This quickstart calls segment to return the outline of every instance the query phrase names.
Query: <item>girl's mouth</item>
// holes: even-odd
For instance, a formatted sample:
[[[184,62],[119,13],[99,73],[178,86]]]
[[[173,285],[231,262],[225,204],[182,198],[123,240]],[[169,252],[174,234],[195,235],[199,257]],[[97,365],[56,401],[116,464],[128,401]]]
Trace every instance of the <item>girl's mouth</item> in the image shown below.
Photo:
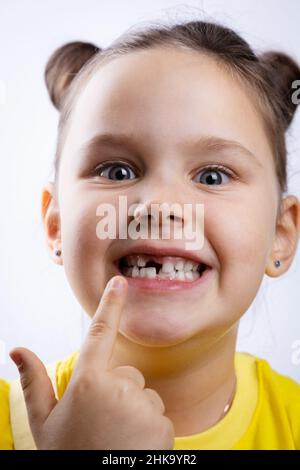
[[[122,257],[117,261],[116,265],[120,274],[127,278],[129,284],[137,287],[157,290],[175,290],[195,287],[206,279],[212,268],[204,263],[198,263],[190,259],[176,256],[157,256],[148,254],[138,253]]]

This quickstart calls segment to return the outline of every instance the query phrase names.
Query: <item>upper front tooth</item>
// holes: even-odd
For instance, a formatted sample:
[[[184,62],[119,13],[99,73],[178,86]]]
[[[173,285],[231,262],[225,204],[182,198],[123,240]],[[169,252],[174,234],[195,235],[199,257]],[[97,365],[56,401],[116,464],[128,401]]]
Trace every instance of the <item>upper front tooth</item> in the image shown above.
[[[194,265],[195,264],[191,261],[189,260],[185,262],[184,267],[184,272],[191,271]]]
[[[145,267],[146,265],[146,261],[144,257],[142,256],[138,256],[137,259],[137,266],[141,267]]]
[[[135,265],[135,261],[134,256],[130,255],[131,256],[126,257],[127,264],[130,266],[134,266]]]

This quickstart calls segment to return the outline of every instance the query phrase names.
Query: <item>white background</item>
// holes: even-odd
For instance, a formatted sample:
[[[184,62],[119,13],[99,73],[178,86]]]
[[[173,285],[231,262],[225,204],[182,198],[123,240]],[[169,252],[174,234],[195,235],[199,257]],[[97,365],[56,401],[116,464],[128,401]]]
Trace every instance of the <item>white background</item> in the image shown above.
[[[156,0],[117,1],[75,0],[0,0],[0,155],[1,161],[0,182],[1,238],[0,251],[0,377],[10,379],[18,375],[7,353],[13,346],[22,345],[31,348],[47,363],[60,359],[79,347],[88,325],[88,320],[75,298],[67,282],[63,269],[53,264],[46,250],[40,216],[40,197],[43,184],[51,178],[58,116],[49,101],[43,81],[44,65],[54,49],[66,42],[74,40],[90,41],[104,47],[133,24],[150,20],[202,19],[217,20],[233,28],[247,39],[257,52],[272,48],[288,52],[300,62],[300,42],[299,38],[300,4],[299,0],[257,0],[189,1],[183,2]],[[275,369],[300,381],[300,311],[300,249],[288,273],[277,279],[265,278],[258,295],[242,322],[238,349],[252,352],[268,359]],[[290,182],[288,191],[300,197],[300,141],[300,114],[299,110],[288,137]]]

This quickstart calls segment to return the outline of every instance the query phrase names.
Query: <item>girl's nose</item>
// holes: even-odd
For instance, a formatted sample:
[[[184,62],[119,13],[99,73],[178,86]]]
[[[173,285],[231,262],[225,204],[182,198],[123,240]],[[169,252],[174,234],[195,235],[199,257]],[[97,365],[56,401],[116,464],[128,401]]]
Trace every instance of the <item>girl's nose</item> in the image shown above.
[[[162,224],[164,220],[169,219],[176,223],[180,224],[184,224],[184,216],[183,218],[184,210],[182,204],[165,201],[149,200],[144,203],[140,203],[138,207],[135,210],[133,216],[136,221],[140,221],[143,217],[147,217],[149,222],[152,222],[152,220],[156,220],[157,212],[159,216],[159,223]]]

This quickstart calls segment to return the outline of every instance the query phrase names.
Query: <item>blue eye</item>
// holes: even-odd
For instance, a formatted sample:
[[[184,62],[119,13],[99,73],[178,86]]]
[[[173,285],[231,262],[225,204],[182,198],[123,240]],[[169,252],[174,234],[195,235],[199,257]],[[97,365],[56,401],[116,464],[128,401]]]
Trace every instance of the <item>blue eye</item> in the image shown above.
[[[223,180],[221,176],[221,174],[225,175],[225,177],[230,180],[233,176],[231,174],[226,168],[218,166],[217,167],[211,166],[197,173],[197,175],[200,175],[200,181],[195,181],[206,185],[213,186],[222,184]]]
[[[101,165],[95,170],[95,173],[99,176],[109,179],[117,181],[121,181],[130,179],[134,179],[136,176],[135,172],[132,169],[129,165],[120,163],[113,163],[107,164],[108,163]]]

